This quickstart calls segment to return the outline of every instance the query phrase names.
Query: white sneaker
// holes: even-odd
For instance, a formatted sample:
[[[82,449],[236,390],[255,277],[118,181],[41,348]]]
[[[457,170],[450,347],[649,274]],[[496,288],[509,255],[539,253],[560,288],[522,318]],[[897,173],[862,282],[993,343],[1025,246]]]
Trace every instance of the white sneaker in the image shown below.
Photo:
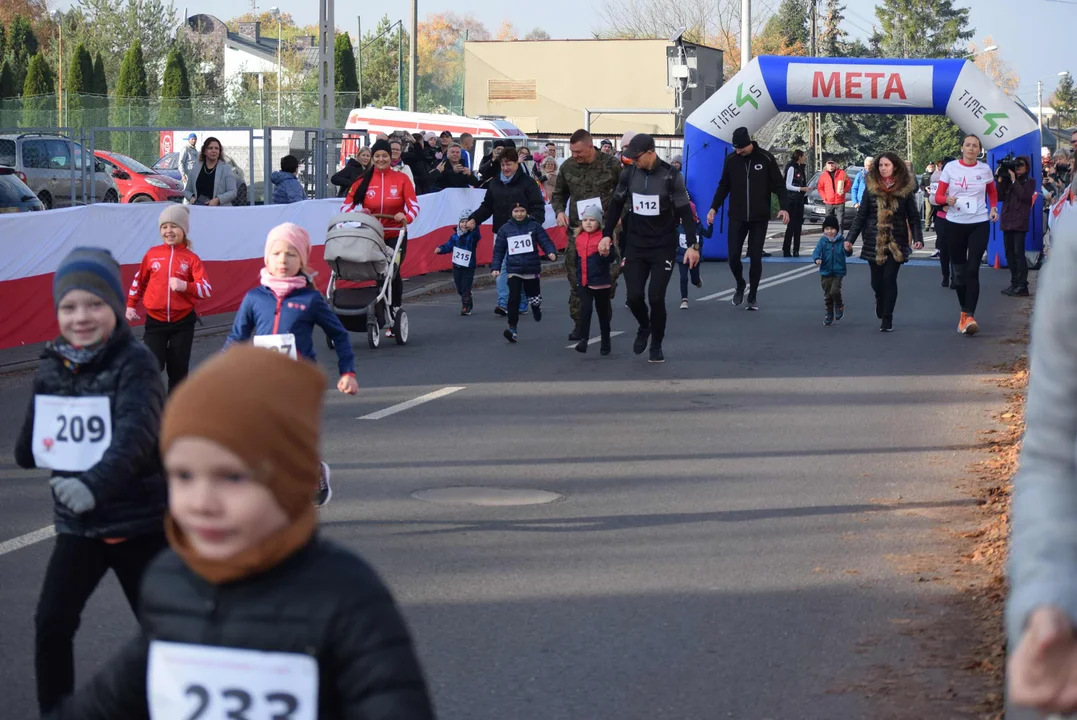
[[[330,483],[330,467],[324,462],[320,463],[321,472],[318,489],[314,503],[316,507],[323,507],[328,504],[332,497],[332,489]]]
[[[689,305],[688,300],[683,298],[680,304],[679,309],[684,310],[688,309]]]

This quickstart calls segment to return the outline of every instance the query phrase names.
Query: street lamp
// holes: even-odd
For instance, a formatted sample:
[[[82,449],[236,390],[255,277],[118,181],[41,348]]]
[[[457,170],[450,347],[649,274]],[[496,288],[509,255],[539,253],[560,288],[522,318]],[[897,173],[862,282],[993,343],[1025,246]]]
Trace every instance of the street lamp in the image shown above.
[[[998,50],[998,45],[990,45],[979,51],[964,56],[964,60],[965,59],[971,58],[979,55]]]
[[[57,94],[58,108],[57,125],[64,125],[63,116],[64,109],[63,96],[63,59],[62,36],[62,26],[63,14],[58,10],[51,15],[57,25],[59,38],[58,57],[58,77]]]
[[[270,8],[271,15],[278,21],[278,50],[277,57],[278,63],[277,112],[277,125],[281,127],[281,105],[282,83],[282,21],[280,9],[274,6]]]

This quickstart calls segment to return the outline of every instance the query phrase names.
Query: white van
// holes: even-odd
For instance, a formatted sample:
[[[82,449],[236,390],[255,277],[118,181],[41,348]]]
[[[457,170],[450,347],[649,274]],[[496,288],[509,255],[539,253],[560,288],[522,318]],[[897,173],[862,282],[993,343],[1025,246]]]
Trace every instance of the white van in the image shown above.
[[[508,138],[514,140],[518,146],[527,141],[527,135],[511,122],[498,118],[481,118],[477,119],[456,115],[409,112],[391,108],[356,108],[350,112],[345,129],[366,131],[371,144],[378,133],[390,134],[396,131],[405,131],[409,133],[418,133],[450,131],[457,141],[462,133],[469,133],[475,138],[475,147],[472,156],[472,170],[476,169],[482,157],[489,152],[494,140]],[[362,146],[362,140],[347,138],[342,144],[341,165]]]

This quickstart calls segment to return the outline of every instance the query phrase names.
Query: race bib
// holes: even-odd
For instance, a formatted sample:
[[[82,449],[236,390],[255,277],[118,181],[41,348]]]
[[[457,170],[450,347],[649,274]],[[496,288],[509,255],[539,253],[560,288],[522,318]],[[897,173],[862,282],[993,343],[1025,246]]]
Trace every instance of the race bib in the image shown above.
[[[530,253],[534,251],[534,246],[531,233],[525,235],[508,237],[508,249],[509,255],[517,255]]]
[[[460,248],[453,248],[452,263],[457,266],[469,268],[472,256],[472,251]]]
[[[287,356],[294,360],[298,359],[294,334],[278,334],[274,335],[262,335],[254,336],[253,341],[253,346],[270,349]]]
[[[597,207],[601,213],[602,209],[602,205],[601,198],[592,198],[590,199],[577,201],[576,205],[577,209],[577,213],[580,218],[582,218],[586,210],[591,207]]]
[[[933,182],[929,184],[928,189],[929,194],[933,197],[936,195],[938,188],[938,182]]]
[[[291,653],[267,652],[157,641],[150,644],[147,685],[148,703],[152,720],[223,720],[237,718],[249,720],[318,720],[318,664],[312,656]]]
[[[637,193],[633,193],[633,212],[638,215],[645,216],[658,216],[660,204],[658,195],[644,195]]]
[[[955,202],[950,211],[956,214],[963,215],[974,215],[980,212],[981,206],[978,198],[970,197],[959,197]]]
[[[37,467],[61,471],[84,472],[99,462],[110,445],[112,437],[110,399],[104,396],[84,397],[71,397],[36,395],[34,401],[33,452]]]
[[[679,247],[683,249],[687,249],[686,234],[683,233],[679,235]]]

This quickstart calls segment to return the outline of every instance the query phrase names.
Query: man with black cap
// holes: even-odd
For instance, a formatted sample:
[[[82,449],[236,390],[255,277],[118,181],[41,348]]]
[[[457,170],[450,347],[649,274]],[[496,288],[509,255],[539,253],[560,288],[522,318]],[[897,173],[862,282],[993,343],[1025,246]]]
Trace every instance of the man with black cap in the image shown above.
[[[721,177],[706,221],[712,227],[718,210],[729,196],[728,264],[738,284],[731,302],[738,307],[744,302],[745,284],[741,259],[745,238],[748,238],[748,253],[750,260],[748,310],[758,310],[757,292],[762,273],[762,257],[770,215],[770,194],[778,195],[780,209],[779,217],[785,225],[789,223],[788,202],[784,180],[774,157],[754,143],[747,128],[739,127],[734,130],[732,141],[735,152],[726,157]]]
[[[612,247],[612,232],[630,202],[629,216],[620,243],[629,307],[640,325],[632,351],[639,355],[650,345],[650,363],[665,362],[662,347],[666,322],[665,295],[676,261],[679,244],[678,224],[683,225],[687,246],[683,262],[695,268],[700,258],[696,235],[697,225],[682,174],[657,156],[653,138],[647,134],[636,134],[621,153],[633,164],[623,172],[605,214],[604,233],[600,253]]]

